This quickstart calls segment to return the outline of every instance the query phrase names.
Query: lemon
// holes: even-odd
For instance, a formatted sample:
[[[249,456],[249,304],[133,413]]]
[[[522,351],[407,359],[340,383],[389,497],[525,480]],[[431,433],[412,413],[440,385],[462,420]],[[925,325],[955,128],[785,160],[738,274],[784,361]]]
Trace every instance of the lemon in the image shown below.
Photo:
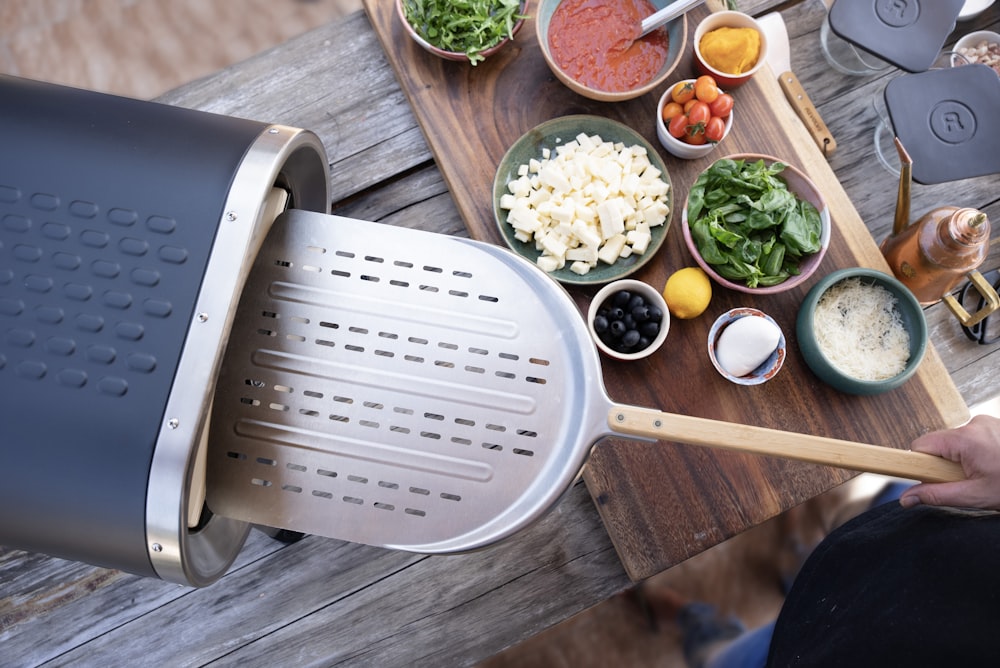
[[[708,308],[712,295],[711,282],[706,273],[699,267],[688,267],[676,271],[668,278],[662,293],[671,314],[680,319],[690,319],[699,316]]]

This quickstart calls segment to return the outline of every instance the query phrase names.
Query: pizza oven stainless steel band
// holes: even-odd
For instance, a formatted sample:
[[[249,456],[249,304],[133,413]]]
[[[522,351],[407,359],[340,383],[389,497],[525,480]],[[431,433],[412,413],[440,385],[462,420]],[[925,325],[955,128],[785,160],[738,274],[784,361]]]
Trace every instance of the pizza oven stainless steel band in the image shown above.
[[[324,147],[313,132],[272,124],[250,146],[235,175],[223,211],[212,252],[171,393],[167,403],[150,470],[148,501],[146,508],[147,546],[151,563],[161,579],[197,586],[209,584],[224,573],[242,546],[250,525],[203,511],[204,460],[212,396],[239,300],[253,261],[275,217],[292,202],[307,210],[325,212],[330,208],[327,187],[329,177]]]

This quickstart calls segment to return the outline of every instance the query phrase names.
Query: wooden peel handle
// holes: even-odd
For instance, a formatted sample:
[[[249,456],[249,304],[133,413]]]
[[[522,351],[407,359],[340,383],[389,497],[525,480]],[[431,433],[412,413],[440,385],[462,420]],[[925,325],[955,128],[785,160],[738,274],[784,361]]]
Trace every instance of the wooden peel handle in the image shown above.
[[[804,124],[823,153],[828,158],[834,153],[837,147],[836,141],[819,114],[805,90],[793,72],[788,71],[780,74],[778,78],[779,84],[788,101]]]
[[[683,443],[780,457],[853,470],[870,472],[926,482],[943,482],[963,480],[965,476],[961,464],[933,455],[817,436],[667,413],[639,407],[616,405],[609,411],[608,424],[615,433],[659,439]]]

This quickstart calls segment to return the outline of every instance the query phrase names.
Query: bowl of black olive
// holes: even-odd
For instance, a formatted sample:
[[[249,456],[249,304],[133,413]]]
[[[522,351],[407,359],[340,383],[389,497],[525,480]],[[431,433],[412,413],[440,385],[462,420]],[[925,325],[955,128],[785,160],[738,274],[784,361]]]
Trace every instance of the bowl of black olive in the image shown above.
[[[662,295],[648,283],[632,279],[621,279],[607,284],[596,293],[590,304],[587,320],[591,336],[599,350],[610,357],[621,360],[636,360],[649,356],[659,348],[666,338],[669,329],[670,315]]]

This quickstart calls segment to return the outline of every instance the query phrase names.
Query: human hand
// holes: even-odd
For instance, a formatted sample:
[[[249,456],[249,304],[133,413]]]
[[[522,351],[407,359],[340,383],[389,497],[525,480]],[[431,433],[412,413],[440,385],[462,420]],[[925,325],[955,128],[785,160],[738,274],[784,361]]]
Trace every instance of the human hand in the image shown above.
[[[937,455],[961,464],[966,476],[966,480],[942,483],[924,483],[913,486],[901,496],[900,503],[907,508],[919,504],[1000,510],[1000,419],[985,415],[978,415],[962,427],[928,433],[914,440],[911,445],[911,450]]]

